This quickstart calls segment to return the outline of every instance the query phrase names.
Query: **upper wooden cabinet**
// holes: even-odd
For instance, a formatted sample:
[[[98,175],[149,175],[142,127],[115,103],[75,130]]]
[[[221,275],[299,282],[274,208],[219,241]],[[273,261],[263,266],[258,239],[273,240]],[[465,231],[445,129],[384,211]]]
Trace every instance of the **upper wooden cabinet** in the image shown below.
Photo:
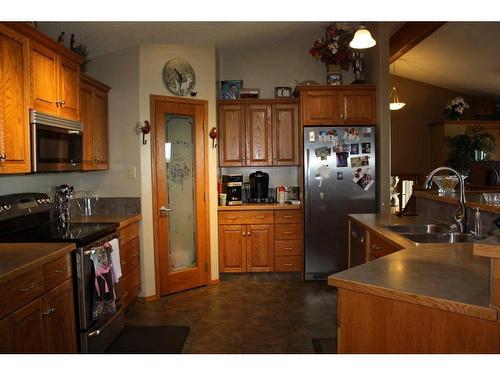
[[[218,104],[218,125],[220,137],[219,145],[220,159],[220,166],[260,166],[283,165],[298,165],[299,161],[298,152],[298,106],[294,100],[221,100]]]
[[[300,98],[302,126],[338,125],[336,126],[349,125],[367,125],[376,123],[376,98],[375,93],[376,87],[371,85],[344,85],[334,86],[317,85],[313,86],[297,86],[294,94]]]
[[[83,124],[83,170],[101,170],[109,168],[108,157],[108,93],[110,88],[102,83],[92,78],[85,75],[81,75],[80,90],[80,110],[81,120]]]
[[[29,125],[28,112],[27,108],[29,99],[29,86],[28,41],[26,37],[0,24],[0,173],[25,173],[30,171]]]

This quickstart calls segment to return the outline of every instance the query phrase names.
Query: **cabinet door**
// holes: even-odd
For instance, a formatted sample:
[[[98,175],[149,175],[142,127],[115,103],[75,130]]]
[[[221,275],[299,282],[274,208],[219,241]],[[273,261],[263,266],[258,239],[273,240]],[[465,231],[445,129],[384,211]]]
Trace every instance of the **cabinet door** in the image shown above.
[[[219,225],[219,268],[220,272],[246,272],[246,225]]]
[[[375,100],[375,95],[374,91],[357,91],[347,91],[343,93],[343,119],[342,123],[346,125],[376,124]]]
[[[220,138],[219,137],[220,166],[240,166],[245,165],[245,105],[221,105],[219,108],[218,119]]]
[[[97,169],[108,169],[108,104],[107,93],[99,89],[95,89],[94,102],[94,115],[93,119],[94,129],[93,138],[94,144],[93,148],[94,150],[95,160],[94,160],[97,165]]]
[[[26,94],[29,90],[28,77],[28,48],[26,39],[0,24],[0,155],[0,173],[22,173],[30,171],[29,130],[29,124]]]
[[[403,247],[388,241],[383,237],[379,235],[372,231],[369,231],[369,259],[375,258],[379,258],[393,253],[402,249]]]
[[[93,119],[94,117],[94,90],[92,86],[82,82],[80,85],[80,119],[83,125],[83,166],[84,170],[95,170],[94,158],[95,160],[94,154],[93,143],[94,131],[93,133],[94,123]]]
[[[274,272],[274,250],[273,243],[274,245],[273,225],[266,224],[268,225],[247,225],[247,272]]]
[[[256,104],[252,105],[247,105],[247,111],[246,115],[247,119],[246,124],[246,166],[263,166],[272,165],[271,121],[271,105],[261,105]]]
[[[47,353],[47,348],[45,344],[43,317],[43,308],[42,297],[36,299],[24,307],[16,311],[7,318],[8,329],[9,333],[8,352],[15,353]]]
[[[72,61],[63,57],[59,57],[60,64],[59,65],[59,92],[58,99],[61,101],[59,115],[68,118],[78,120],[79,118],[79,65]]]
[[[306,92],[302,95],[303,103],[302,107],[303,109],[303,125],[339,125],[341,122],[341,94],[337,92],[327,91],[309,91],[311,92]]]
[[[31,95],[32,103],[35,109],[48,114],[59,115],[59,106],[56,101],[59,100],[58,95],[58,58],[56,53],[36,43],[31,43],[30,56],[30,73]]]
[[[276,105],[273,105],[273,114],[272,118],[273,132],[273,165],[298,165],[299,161],[298,152],[299,148],[298,143],[298,110],[297,105],[291,104],[280,104]]]
[[[43,299],[43,316],[47,352],[54,353],[75,353],[77,349],[76,326],[73,293],[72,280],[68,279],[63,283],[46,294]]]

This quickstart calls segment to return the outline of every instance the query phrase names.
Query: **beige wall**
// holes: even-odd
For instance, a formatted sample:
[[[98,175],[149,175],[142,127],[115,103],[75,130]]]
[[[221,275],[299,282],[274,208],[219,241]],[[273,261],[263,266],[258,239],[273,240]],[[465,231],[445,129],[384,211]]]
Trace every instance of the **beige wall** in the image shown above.
[[[391,111],[392,135],[391,147],[392,151],[391,166],[393,175],[402,174],[421,174],[428,173],[431,168],[429,135],[430,136],[429,123],[436,122],[446,119],[442,112],[449,100],[457,96],[463,96],[467,103],[472,104],[472,100],[469,95],[396,76],[391,75],[391,84],[397,88],[400,101],[406,102],[406,106],[397,111]],[[472,113],[470,109],[464,113],[463,119],[472,119]]]
[[[150,94],[173,96],[165,87],[162,78],[162,71],[165,64],[168,60],[175,57],[184,58],[190,62],[196,73],[196,84],[195,89],[198,93],[196,99],[208,100],[208,129],[216,125],[216,100],[215,96],[216,68],[215,46],[211,45],[203,46],[145,44],[140,46],[139,61],[139,110],[141,119],[150,119]],[[149,296],[155,294],[155,271],[152,214],[151,163],[151,156],[150,141],[149,144],[140,146],[141,174],[141,204],[143,219],[142,241],[143,247],[142,269],[143,287],[141,295]],[[211,269],[212,279],[218,279],[217,202],[217,169],[216,165],[217,159],[216,149],[209,148],[209,182],[210,236],[211,258]]]

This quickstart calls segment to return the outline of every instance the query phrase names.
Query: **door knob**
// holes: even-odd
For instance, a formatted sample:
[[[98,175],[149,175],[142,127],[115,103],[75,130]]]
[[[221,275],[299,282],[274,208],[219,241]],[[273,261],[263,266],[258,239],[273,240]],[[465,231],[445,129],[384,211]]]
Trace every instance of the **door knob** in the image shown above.
[[[164,206],[160,207],[160,215],[162,216],[166,216],[167,214],[168,213],[172,211],[172,209],[170,208],[168,208]]]

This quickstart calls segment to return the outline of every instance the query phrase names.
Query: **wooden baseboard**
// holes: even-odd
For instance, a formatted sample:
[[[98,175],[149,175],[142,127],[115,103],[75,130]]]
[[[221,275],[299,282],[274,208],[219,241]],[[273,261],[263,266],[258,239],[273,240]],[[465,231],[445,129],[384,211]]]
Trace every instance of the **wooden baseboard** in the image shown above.
[[[215,285],[220,283],[220,280],[218,279],[213,279],[215,280],[210,280],[208,284],[209,285]]]
[[[146,302],[146,303],[155,301],[159,299],[160,299],[160,297],[155,295],[151,296],[141,297],[138,297],[136,298],[142,302]]]

